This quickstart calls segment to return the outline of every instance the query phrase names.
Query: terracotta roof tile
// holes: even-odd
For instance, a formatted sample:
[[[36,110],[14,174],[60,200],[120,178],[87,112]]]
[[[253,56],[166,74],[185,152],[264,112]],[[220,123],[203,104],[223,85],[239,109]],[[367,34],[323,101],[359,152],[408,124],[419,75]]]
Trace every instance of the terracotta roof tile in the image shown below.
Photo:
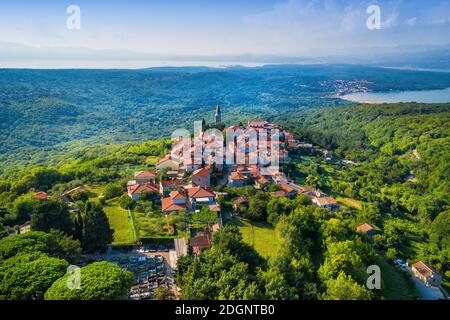
[[[162,211],[166,212],[173,211],[181,211],[186,209],[186,207],[185,205],[177,204],[173,203],[173,199],[171,197],[167,197],[162,199]]]
[[[374,231],[375,229],[374,227],[367,223],[365,223],[356,227],[357,231],[357,232],[368,233],[366,232]]]
[[[194,198],[200,198],[211,197],[215,197],[215,195],[211,188],[207,188],[197,187],[193,187],[187,189],[189,197]]]
[[[154,178],[156,177],[156,173],[152,171],[137,171],[134,176],[136,177],[134,178]]]
[[[142,194],[142,192],[155,192],[159,193],[160,190],[159,189],[154,183],[150,182],[149,183],[141,184],[137,184],[129,186],[128,187],[128,193],[132,195],[137,194]]]
[[[411,266],[416,269],[419,273],[425,277],[427,277],[431,276],[435,273],[437,273],[437,271],[427,264],[421,261],[420,261],[416,263]]]

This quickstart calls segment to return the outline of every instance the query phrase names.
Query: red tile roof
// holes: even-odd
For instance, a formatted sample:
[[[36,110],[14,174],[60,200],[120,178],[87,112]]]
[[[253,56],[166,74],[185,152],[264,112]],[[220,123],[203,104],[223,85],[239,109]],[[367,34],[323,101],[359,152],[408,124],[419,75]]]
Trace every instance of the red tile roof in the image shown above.
[[[185,196],[184,192],[180,190],[178,190],[170,192],[169,197],[173,200],[177,200],[186,198],[185,197]]]
[[[42,200],[42,199],[46,199],[48,196],[49,195],[45,192],[41,191],[36,193],[35,192],[35,197]]]
[[[206,177],[210,174],[210,170],[209,167],[205,167],[194,171],[192,174],[192,176]]]
[[[357,231],[357,232],[368,233],[366,232],[374,231],[375,229],[374,227],[367,223],[365,223],[356,227]]]
[[[238,172],[234,171],[233,171],[230,176],[231,179],[234,180],[245,180],[246,178],[245,176]]]
[[[317,203],[322,206],[329,205],[336,205],[337,203],[335,199],[331,197],[319,197],[321,198],[316,198]]]
[[[142,192],[155,192],[159,193],[160,190],[159,189],[154,183],[150,182],[148,183],[142,184],[138,184],[132,185],[128,187],[128,192],[130,195],[137,194],[142,194]]]
[[[232,201],[233,205],[237,206],[248,202],[244,197],[239,197],[237,198]]]
[[[209,248],[211,247],[211,242],[209,236],[210,235],[204,234],[203,235],[199,235],[192,238],[191,237],[190,243],[193,248],[195,247],[200,249]]]
[[[182,186],[183,185],[183,181],[180,179],[172,179],[174,180],[169,180],[161,181],[161,185],[164,187],[178,186]]]
[[[162,211],[165,212],[177,211],[181,211],[186,209],[186,207],[185,205],[177,204],[173,203],[173,199],[171,197],[167,197],[162,199]]]
[[[187,189],[189,197],[194,198],[198,198],[215,197],[215,195],[212,189],[211,188],[193,187]]]
[[[136,177],[134,178],[154,178],[156,177],[156,173],[152,171],[137,171],[134,176]]]
[[[266,184],[270,182],[263,176],[262,176],[258,179],[258,183],[261,184]]]
[[[233,125],[227,128],[234,131],[235,131],[242,128],[243,127],[241,127],[237,125]]]
[[[251,126],[260,126],[266,125],[270,124],[266,121],[250,121],[248,125]]]
[[[421,261],[418,262],[412,265],[412,268],[416,269],[421,275],[425,277],[429,277],[436,273],[437,273],[437,271],[427,264]]]
[[[290,193],[294,191],[297,191],[291,187],[286,183],[281,183],[280,185],[283,191],[287,192],[285,193]]]

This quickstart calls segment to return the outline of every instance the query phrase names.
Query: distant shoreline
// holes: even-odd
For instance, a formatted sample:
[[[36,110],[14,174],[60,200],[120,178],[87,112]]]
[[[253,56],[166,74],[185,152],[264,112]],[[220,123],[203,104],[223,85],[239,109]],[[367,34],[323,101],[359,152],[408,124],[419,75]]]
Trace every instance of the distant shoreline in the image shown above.
[[[417,90],[403,91],[381,92],[369,92],[353,93],[341,96],[339,98],[346,101],[369,104],[396,103],[406,103],[410,102],[423,103],[450,103],[450,87],[445,89],[431,90]]]

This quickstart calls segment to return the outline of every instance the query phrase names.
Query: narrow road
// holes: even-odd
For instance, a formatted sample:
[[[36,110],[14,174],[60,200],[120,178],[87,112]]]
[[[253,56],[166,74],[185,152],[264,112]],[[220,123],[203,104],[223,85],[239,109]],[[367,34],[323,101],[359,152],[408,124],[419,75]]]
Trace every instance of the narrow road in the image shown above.
[[[421,158],[416,148],[413,150],[413,153],[414,157],[418,160],[422,159]]]
[[[133,233],[134,241],[135,243],[137,240],[137,236],[134,223],[134,220],[130,210],[128,208],[129,220],[130,218]]]

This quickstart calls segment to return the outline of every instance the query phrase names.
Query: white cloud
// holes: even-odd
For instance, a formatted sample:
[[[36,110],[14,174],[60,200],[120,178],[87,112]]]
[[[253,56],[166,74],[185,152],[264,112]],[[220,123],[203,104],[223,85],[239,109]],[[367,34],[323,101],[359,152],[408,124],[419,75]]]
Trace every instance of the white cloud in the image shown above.
[[[417,23],[417,17],[414,17],[406,20],[406,24],[409,26],[415,26]]]
[[[382,20],[382,28],[384,29],[391,28],[395,26],[396,26],[399,15],[398,13],[391,13],[386,19]]]

